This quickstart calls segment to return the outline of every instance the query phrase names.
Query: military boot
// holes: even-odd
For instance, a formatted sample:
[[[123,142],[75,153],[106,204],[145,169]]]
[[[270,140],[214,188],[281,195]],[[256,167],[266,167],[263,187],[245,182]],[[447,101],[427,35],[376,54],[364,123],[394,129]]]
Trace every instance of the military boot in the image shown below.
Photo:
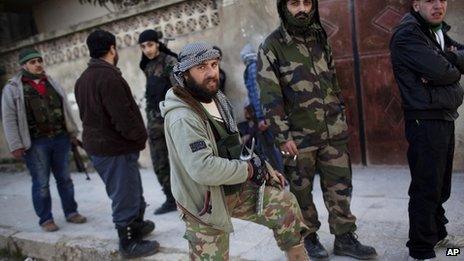
[[[177,207],[175,199],[170,197],[167,197],[167,199],[159,208],[155,210],[154,214],[157,215],[164,214],[172,211],[176,211],[177,209]]]
[[[159,243],[156,241],[151,241],[143,240],[140,234],[139,228],[134,223],[128,226],[118,228],[119,244],[119,251],[122,257],[127,258],[134,258],[148,256],[152,255],[158,252],[160,247]]]
[[[348,232],[344,234],[335,236],[334,247],[334,255],[349,256],[358,259],[363,260],[372,259],[377,257],[376,249],[370,246],[363,245],[359,242],[355,233]]]
[[[313,259],[326,259],[329,257],[328,253],[324,247],[320,242],[317,234],[316,233],[312,233],[305,237],[304,242],[305,248],[308,253],[309,257]]]
[[[149,220],[144,220],[144,215],[145,211],[144,209],[140,211],[139,215],[135,221],[136,222],[136,226],[139,230],[140,233],[139,234],[142,238],[146,236],[152,232],[155,228],[155,223]]]

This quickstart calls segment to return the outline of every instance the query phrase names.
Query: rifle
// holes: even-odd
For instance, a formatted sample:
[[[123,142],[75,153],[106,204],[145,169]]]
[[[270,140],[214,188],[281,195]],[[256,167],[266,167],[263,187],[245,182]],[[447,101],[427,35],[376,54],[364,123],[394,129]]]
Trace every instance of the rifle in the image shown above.
[[[86,180],[90,180],[90,178],[88,172],[81,155],[80,154],[78,150],[78,146],[82,148],[83,148],[82,142],[76,139],[78,144],[78,145],[71,143],[72,147],[72,151],[75,164],[78,172],[87,174],[86,175]]]

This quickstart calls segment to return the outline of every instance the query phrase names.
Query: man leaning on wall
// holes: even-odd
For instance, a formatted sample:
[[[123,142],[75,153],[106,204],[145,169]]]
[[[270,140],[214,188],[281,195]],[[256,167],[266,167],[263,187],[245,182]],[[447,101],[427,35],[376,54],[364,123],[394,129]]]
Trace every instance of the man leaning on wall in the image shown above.
[[[451,39],[447,33],[451,27],[444,22],[447,8],[447,0],[413,0],[411,11],[403,19],[393,34],[390,46],[393,69],[401,93],[405,118],[405,128],[406,138],[409,144],[407,155],[412,179],[409,189],[409,239],[407,246],[411,257],[416,260],[430,259],[435,257],[434,247],[464,247],[464,240],[448,235],[445,225],[448,223],[443,205],[450,197],[455,139],[455,121],[458,116],[457,109],[462,104],[464,91],[460,85],[459,81],[464,70],[464,45],[458,43]]]
[[[39,219],[39,224],[44,231],[51,232],[59,229],[53,218],[49,182],[51,171],[55,178],[66,221],[72,223],[86,223],[86,218],[78,213],[77,206],[74,196],[74,186],[69,172],[68,159],[71,143],[77,144],[77,127],[71,115],[71,110],[64,91],[59,84],[46,74],[41,53],[34,49],[29,48],[21,51],[19,55],[19,63],[23,69],[8,81],[2,92],[2,121],[7,142],[12,155],[18,159],[24,159],[32,179],[32,197],[34,209]]]

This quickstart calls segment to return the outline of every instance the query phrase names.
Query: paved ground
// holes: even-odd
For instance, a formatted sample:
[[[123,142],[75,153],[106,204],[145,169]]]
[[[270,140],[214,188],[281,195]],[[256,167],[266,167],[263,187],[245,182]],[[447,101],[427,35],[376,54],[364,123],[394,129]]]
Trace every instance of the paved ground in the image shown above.
[[[37,219],[33,211],[30,193],[30,178],[27,173],[18,173],[14,174],[0,173],[0,248],[5,248],[7,243],[12,248],[20,249],[23,255],[50,260],[104,260],[117,259],[117,236],[111,221],[110,202],[105,193],[103,183],[96,174],[91,174],[92,181],[86,181],[83,174],[73,174],[77,201],[80,212],[88,217],[88,223],[81,225],[67,224],[63,216],[58,195],[53,180],[51,184],[55,220],[61,229],[54,233],[43,233],[37,224]],[[354,185],[354,192],[351,209],[358,219],[358,232],[360,240],[376,247],[379,254],[379,260],[407,260],[407,250],[405,246],[408,228],[407,215],[407,190],[410,179],[407,170],[402,168],[355,168],[353,181]],[[163,252],[144,260],[186,260],[187,243],[182,238],[184,226],[179,219],[177,213],[171,213],[156,217],[150,213],[165,200],[151,169],[141,171],[146,200],[149,204],[146,217],[156,222],[156,229],[151,238],[160,241]],[[234,220],[235,233],[231,235],[231,247],[230,252],[232,259],[249,260],[285,260],[284,256],[275,243],[270,230],[248,222]],[[446,207],[450,223],[448,228],[451,233],[464,236],[464,173],[455,173],[453,181],[453,189],[451,199],[447,202]],[[331,253],[333,250],[333,237],[328,233],[327,212],[322,201],[321,190],[316,185],[315,194],[316,204],[323,224],[319,234],[322,242]],[[464,260],[464,253],[459,257],[445,258],[445,250],[441,249],[436,252],[443,260]],[[331,260],[352,260],[331,255]],[[317,179],[315,184],[320,184]]]

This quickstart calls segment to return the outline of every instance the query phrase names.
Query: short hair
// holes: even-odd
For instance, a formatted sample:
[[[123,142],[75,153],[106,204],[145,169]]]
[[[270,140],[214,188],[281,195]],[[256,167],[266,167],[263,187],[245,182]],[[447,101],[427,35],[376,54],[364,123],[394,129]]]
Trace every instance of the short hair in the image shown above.
[[[104,30],[98,29],[89,34],[86,41],[87,46],[89,50],[90,56],[93,58],[100,58],[108,53],[112,45],[116,47],[116,36],[109,32]]]

